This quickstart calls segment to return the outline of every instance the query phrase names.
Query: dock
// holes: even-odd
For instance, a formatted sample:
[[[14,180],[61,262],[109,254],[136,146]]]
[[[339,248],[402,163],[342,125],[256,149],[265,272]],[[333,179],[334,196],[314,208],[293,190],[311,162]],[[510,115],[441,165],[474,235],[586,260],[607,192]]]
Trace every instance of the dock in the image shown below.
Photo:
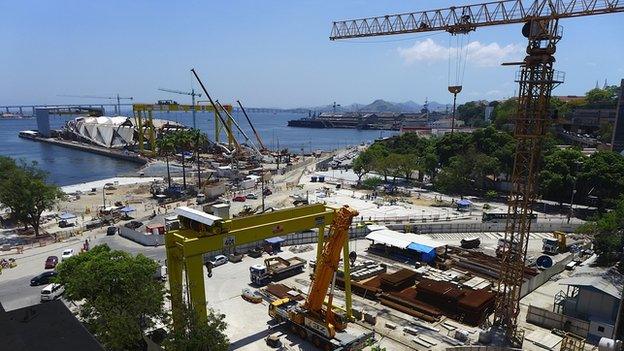
[[[111,149],[97,146],[76,141],[65,140],[54,138],[47,138],[39,135],[37,131],[28,130],[30,131],[22,131],[18,134],[20,138],[27,139],[34,141],[42,142],[63,147],[79,150],[117,159],[131,162],[143,165],[148,163],[150,159],[141,155],[124,150]]]

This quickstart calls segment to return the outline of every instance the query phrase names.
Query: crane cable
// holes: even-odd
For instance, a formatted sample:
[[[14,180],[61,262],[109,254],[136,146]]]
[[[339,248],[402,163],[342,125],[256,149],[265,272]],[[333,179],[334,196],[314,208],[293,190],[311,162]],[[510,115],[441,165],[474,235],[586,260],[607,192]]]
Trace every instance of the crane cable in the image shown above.
[[[448,86],[462,86],[465,74],[466,65],[468,53],[468,49],[470,44],[470,33],[463,34],[459,33],[460,34],[449,34],[448,55],[447,80]]]

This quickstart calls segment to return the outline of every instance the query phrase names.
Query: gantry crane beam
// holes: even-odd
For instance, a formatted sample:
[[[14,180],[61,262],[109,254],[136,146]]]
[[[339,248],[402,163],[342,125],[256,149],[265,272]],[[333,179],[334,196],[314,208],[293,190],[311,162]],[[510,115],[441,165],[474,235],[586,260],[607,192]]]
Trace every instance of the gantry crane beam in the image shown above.
[[[207,315],[203,268],[203,253],[234,249],[238,246],[281,235],[318,228],[317,256],[323,250],[325,227],[332,222],[336,213],[336,209],[319,204],[305,206],[285,209],[267,213],[232,219],[221,218],[186,207],[180,207],[176,209],[180,223],[180,229],[168,230],[165,236],[165,243],[174,325],[179,326],[181,309],[183,305],[183,285],[185,276],[191,304],[199,319],[205,319]],[[351,300],[349,270],[348,235],[343,250],[345,269],[346,308],[349,318],[351,311]]]
[[[452,33],[464,33],[480,27],[505,24],[524,23],[530,20],[555,19],[605,14],[624,11],[624,0],[536,0],[532,1],[514,0],[505,0],[471,5],[457,6],[440,9],[338,21],[333,22],[330,38],[332,40],[402,34],[438,31],[446,31]]]
[[[222,126],[219,115],[213,106],[200,104],[193,105],[183,104],[160,104],[136,103],[132,105],[136,126],[139,131],[138,136],[138,145],[140,153],[144,153],[144,134],[146,129],[148,132],[148,139],[152,155],[155,150],[155,139],[156,137],[153,125],[153,112],[187,112],[191,111],[212,112],[215,114],[215,142],[220,142],[221,131],[227,126]],[[232,105],[226,104],[222,107],[227,111],[232,112]],[[230,145],[233,143],[233,136],[228,133],[228,141]]]

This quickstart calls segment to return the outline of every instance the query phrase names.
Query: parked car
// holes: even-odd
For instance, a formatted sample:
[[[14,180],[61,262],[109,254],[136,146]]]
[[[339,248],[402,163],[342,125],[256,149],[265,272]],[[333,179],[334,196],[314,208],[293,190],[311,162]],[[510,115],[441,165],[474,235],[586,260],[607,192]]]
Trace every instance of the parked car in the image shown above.
[[[74,249],[67,249],[63,251],[61,257],[61,261],[62,261],[71,257],[74,255]]]
[[[46,259],[45,264],[45,269],[51,269],[55,268],[58,263],[58,257],[56,256],[50,256]]]
[[[235,196],[232,200],[232,201],[239,202],[244,202],[246,201],[246,197],[242,195],[239,195]]]
[[[208,263],[212,265],[212,267],[216,267],[224,264],[228,262],[228,258],[224,255],[217,255],[208,261]]]
[[[258,198],[257,195],[253,194],[254,193],[250,193],[246,195],[246,198],[249,199],[256,199]]]
[[[272,191],[270,189],[266,188],[263,192],[263,195],[266,196],[272,195]]]
[[[51,301],[56,299],[62,295],[64,291],[64,286],[57,283],[53,283],[48,285],[41,290],[41,301]]]
[[[58,275],[58,272],[54,271],[46,271],[34,277],[30,280],[30,285],[32,286],[36,286],[40,285],[49,284],[51,279],[52,278]]]
[[[106,235],[113,235],[117,234],[118,230],[118,228],[114,226],[109,226],[107,229]]]

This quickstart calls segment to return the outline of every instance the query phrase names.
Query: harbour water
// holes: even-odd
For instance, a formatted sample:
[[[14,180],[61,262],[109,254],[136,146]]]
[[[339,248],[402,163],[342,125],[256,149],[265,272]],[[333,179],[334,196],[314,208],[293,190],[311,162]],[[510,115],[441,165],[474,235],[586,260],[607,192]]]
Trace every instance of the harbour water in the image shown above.
[[[19,131],[37,128],[35,119],[24,119],[20,120],[0,120],[0,155],[37,162],[41,168],[49,172],[51,181],[59,185],[68,185],[125,175],[134,176],[140,165],[85,152],[18,138]],[[302,117],[301,115],[285,113],[248,113],[266,146],[272,149],[286,148],[295,153],[308,152],[316,150],[330,150],[371,141],[378,138],[392,135],[397,132],[368,130],[295,128],[286,126],[288,120]],[[211,140],[214,136],[214,115],[210,113],[196,113],[198,128],[206,132]],[[192,127],[192,113],[174,113],[158,113],[153,117],[172,120]],[[243,115],[235,112],[234,116],[248,136],[255,142],[254,136]],[[73,116],[51,116],[51,128],[59,128]],[[234,128],[237,139],[243,141],[244,137]]]

